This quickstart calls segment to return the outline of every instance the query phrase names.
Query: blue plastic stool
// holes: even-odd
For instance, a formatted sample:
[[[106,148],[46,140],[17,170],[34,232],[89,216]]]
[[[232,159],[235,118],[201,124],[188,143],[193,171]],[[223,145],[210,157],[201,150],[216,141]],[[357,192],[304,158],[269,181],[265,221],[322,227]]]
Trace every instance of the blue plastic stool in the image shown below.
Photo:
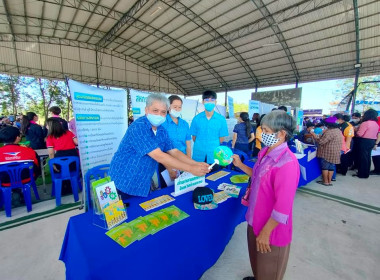
[[[110,165],[108,164],[103,164],[105,165],[100,165],[89,169],[85,175],[85,189],[86,187],[87,209],[89,210],[93,208],[92,202],[91,199],[91,193],[90,195],[91,189],[91,181],[94,180],[98,180],[107,177]]]
[[[10,187],[4,186],[0,181],[0,187],[2,192],[2,196],[1,203],[4,203],[6,215],[7,217],[11,217],[11,207],[12,193],[12,189],[21,188],[22,190],[28,213],[32,210],[32,206],[30,188],[32,186],[36,199],[40,199],[34,179],[33,174],[33,162],[14,162],[0,165],[0,173],[7,173],[10,179]],[[28,183],[23,183],[21,176],[23,170],[29,169],[29,175],[30,177]]]
[[[52,183],[52,196],[55,195],[56,199],[56,206],[61,205],[61,201],[62,181],[66,180],[70,180],[72,190],[74,197],[75,202],[79,200],[78,192],[78,188],[81,188],[81,185],[79,173],[79,158],[74,156],[69,156],[67,157],[62,157],[54,158],[49,160],[49,166],[51,175]],[[69,167],[71,163],[75,163],[76,168],[75,171],[70,171]],[[56,165],[60,167],[60,172],[58,173],[54,171],[53,165]]]

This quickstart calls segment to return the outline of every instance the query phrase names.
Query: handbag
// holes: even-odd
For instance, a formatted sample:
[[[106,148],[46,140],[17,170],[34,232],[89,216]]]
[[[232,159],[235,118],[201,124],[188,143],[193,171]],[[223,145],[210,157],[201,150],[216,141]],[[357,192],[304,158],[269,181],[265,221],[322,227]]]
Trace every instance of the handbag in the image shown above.
[[[248,207],[249,205],[249,198],[251,190],[251,176],[249,179],[247,188],[245,193],[241,200],[241,204]]]

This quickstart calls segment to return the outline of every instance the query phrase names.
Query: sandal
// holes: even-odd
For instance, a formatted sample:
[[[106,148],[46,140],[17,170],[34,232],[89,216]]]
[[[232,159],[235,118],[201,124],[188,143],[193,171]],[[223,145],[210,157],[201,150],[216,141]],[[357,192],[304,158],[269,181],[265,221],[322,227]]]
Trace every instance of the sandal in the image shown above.
[[[316,183],[326,186],[332,186],[332,184],[327,184],[322,181],[316,181]]]

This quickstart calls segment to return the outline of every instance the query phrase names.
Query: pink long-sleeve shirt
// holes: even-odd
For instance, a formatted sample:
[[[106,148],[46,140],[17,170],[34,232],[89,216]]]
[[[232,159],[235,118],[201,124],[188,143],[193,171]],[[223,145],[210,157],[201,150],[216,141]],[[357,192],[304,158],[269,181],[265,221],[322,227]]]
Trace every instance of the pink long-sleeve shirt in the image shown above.
[[[379,131],[379,125],[374,121],[371,120],[363,122],[360,126],[357,132],[357,136],[360,137],[370,139],[375,139],[376,141]]]
[[[270,244],[276,246],[286,246],[291,243],[292,237],[292,209],[296,190],[298,186],[300,171],[298,160],[288,148],[287,143],[283,143],[271,151],[268,155],[264,156],[269,147],[262,149],[258,155],[258,159],[253,168],[252,177],[251,189],[248,209],[246,215],[246,219],[249,225],[253,227],[254,233],[257,237],[271,216],[275,220],[280,223],[272,232],[270,236]]]

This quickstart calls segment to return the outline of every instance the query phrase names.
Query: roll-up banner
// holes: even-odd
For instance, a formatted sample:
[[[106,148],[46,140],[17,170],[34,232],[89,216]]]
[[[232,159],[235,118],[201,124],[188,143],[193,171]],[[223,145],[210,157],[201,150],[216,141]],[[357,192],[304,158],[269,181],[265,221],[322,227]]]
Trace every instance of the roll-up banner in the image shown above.
[[[108,90],[82,84],[72,80],[68,80],[68,84],[72,98],[73,108],[76,125],[78,142],[79,142],[80,161],[83,175],[86,175],[87,170],[99,165],[110,163],[114,153],[116,152],[123,137],[128,127],[127,102],[127,96],[125,90]]]

